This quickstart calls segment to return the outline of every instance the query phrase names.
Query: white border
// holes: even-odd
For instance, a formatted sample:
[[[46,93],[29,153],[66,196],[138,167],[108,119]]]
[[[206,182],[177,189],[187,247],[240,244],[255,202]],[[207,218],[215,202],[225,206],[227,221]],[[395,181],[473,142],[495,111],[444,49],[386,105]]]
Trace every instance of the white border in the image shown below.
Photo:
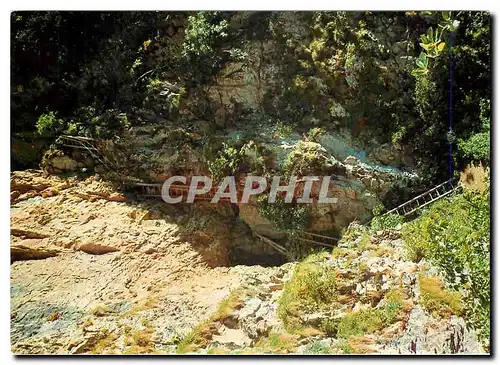
[[[2,120],[0,124],[0,134],[3,140],[0,144],[1,168],[0,190],[1,210],[2,256],[0,283],[2,287],[2,295],[0,319],[0,358],[3,364],[10,364],[17,360],[10,353],[10,272],[9,231],[10,201],[7,194],[9,190],[10,152],[10,11],[15,10],[177,10],[210,10],[214,9],[241,10],[385,10],[488,10],[497,16],[500,2],[483,0],[467,1],[463,0],[445,1],[414,0],[382,1],[374,2],[354,0],[340,2],[313,0],[306,1],[288,0],[277,1],[257,0],[240,2],[224,0],[213,0],[209,2],[200,0],[166,1],[123,1],[111,3],[95,0],[78,0],[10,1],[1,2],[1,42],[3,53],[1,58],[2,66]],[[438,362],[450,364],[456,362],[457,358],[416,358],[412,361]],[[80,364],[98,360],[89,358],[68,359],[67,357],[59,361],[76,361]],[[495,21],[493,50],[498,50],[498,25]],[[500,227],[496,220],[500,218],[500,214],[495,204],[493,216],[495,220],[491,227]],[[136,357],[128,360],[132,363],[143,363],[156,359],[152,358],[141,359]],[[494,181],[498,181],[498,160],[494,157]],[[493,66],[495,81],[498,81],[498,55]],[[402,363],[413,360],[410,358],[393,358],[394,363]],[[498,293],[500,283],[493,276],[494,293]],[[254,363],[272,360],[270,357],[247,360]],[[493,348],[498,352],[498,333],[495,333]],[[354,358],[351,363],[363,364],[368,359]],[[53,358],[36,358],[39,363],[52,362]],[[499,262],[499,249],[495,248],[493,261]],[[311,362],[315,359],[301,358],[289,358],[303,362]],[[495,140],[498,141],[500,132],[498,127],[494,128]],[[329,358],[322,361],[343,361],[339,358]],[[185,360],[177,357],[177,359],[161,359],[176,362]],[[473,363],[480,360],[468,358],[463,360]],[[207,358],[195,359],[191,361],[202,362]],[[236,361],[240,358],[234,358],[229,361]],[[377,360],[386,362],[387,358]],[[124,357],[113,360],[121,361]],[[107,362],[112,359],[99,360]],[[222,361],[213,359],[209,361]]]

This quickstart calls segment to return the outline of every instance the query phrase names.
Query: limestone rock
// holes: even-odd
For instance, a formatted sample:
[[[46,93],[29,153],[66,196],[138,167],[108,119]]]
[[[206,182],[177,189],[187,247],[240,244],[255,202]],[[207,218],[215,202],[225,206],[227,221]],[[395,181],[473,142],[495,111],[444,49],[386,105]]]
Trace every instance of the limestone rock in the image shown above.
[[[224,328],[220,335],[213,336],[212,340],[214,344],[235,345],[233,346],[240,347],[247,346],[251,344],[251,340],[243,331],[236,329]]]
[[[468,330],[462,318],[452,317],[449,322],[445,319],[438,319],[434,318],[425,312],[420,306],[416,306],[411,312],[405,331],[402,337],[396,340],[393,346],[400,354],[455,354],[459,353],[468,354],[480,354],[485,352],[477,341],[474,333]]]

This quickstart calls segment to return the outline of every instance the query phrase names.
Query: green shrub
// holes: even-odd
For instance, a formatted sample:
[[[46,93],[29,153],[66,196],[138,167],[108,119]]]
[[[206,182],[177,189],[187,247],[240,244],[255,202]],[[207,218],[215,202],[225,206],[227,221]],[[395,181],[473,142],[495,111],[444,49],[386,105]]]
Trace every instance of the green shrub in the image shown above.
[[[292,135],[294,128],[294,126],[287,124],[285,124],[278,120],[275,127],[275,132],[279,137],[284,138],[290,138]]]
[[[407,224],[403,227],[402,233],[407,253],[410,259],[418,261],[422,256],[429,260],[444,272],[446,280],[454,290],[465,289],[466,294],[463,300],[468,324],[474,327],[478,332],[481,340],[489,342],[490,304],[490,217],[489,187],[483,192],[466,192],[435,203],[417,219]]]
[[[227,20],[223,19],[220,12],[201,11],[193,15],[188,17],[186,27],[184,41],[182,45],[182,56],[185,62],[185,68],[187,75],[182,76],[201,82],[209,80],[221,66],[225,61],[232,57],[238,57],[242,54],[228,45],[228,41],[230,28]]]
[[[377,231],[387,229],[394,229],[399,225],[403,224],[404,219],[403,217],[397,214],[388,214],[390,215],[380,216],[374,216],[370,224],[371,228],[373,231]]]
[[[64,128],[65,122],[61,119],[57,118],[54,112],[50,111],[50,112],[42,114],[39,118],[36,124],[36,127],[39,134],[45,136],[55,136],[56,134],[61,132]]]
[[[481,131],[472,135],[467,139],[458,139],[458,147],[464,156],[472,159],[470,160],[488,163],[490,160],[490,120],[491,116],[490,105],[490,100],[485,99],[481,99],[480,104],[480,114],[479,118],[481,122]]]
[[[490,131],[485,132],[476,133],[466,140],[459,140],[458,148],[462,151],[463,155],[469,158],[474,161],[486,162],[490,160]]]
[[[346,338],[353,336],[363,335],[366,333],[372,333],[384,327],[386,323],[386,321],[382,311],[375,309],[369,309],[347,314],[340,322],[338,328],[337,336],[341,338]]]
[[[208,168],[212,176],[213,182],[219,182],[225,177],[234,175],[241,163],[243,158],[243,155],[240,150],[235,147],[229,145],[223,142],[223,148],[217,153],[216,157],[212,160],[208,161]]]
[[[321,267],[318,263],[325,260],[325,253],[320,253],[311,255],[296,266],[292,278],[285,285],[283,293],[279,300],[278,309],[278,315],[282,320],[287,330],[293,332],[302,329],[301,315],[308,312],[319,310],[330,307],[337,297],[337,285],[336,270],[332,267]]]
[[[288,156],[284,164],[283,168],[285,172],[290,175],[305,175],[309,173],[319,173],[324,169],[326,160],[327,160],[323,147],[317,143],[306,141],[300,141],[292,152]]]
[[[288,233],[292,234],[296,231],[305,229],[308,225],[311,216],[310,207],[306,204],[286,203],[284,199],[280,196],[277,197],[274,203],[268,203],[268,195],[261,195],[258,200],[258,206],[259,214],[270,221],[280,230],[286,231]]]

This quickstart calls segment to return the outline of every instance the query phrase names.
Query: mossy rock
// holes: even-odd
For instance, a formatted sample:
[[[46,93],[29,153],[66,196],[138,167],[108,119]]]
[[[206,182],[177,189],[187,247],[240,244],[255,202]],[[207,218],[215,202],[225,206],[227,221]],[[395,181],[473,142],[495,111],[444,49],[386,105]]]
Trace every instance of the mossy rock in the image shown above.
[[[284,165],[284,170],[288,172],[292,175],[305,175],[309,173],[317,173],[323,171],[327,168],[327,163],[329,156],[327,152],[319,143],[308,141],[300,141],[289,155]]]

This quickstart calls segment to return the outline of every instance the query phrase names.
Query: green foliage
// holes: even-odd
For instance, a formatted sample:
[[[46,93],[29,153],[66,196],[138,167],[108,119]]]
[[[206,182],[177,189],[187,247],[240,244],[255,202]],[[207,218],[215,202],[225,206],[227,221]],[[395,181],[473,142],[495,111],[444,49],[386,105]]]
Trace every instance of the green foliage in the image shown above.
[[[316,254],[310,256],[305,260],[297,265],[291,279],[285,286],[283,294],[279,301],[278,314],[283,321],[288,331],[300,333],[303,329],[300,318],[304,314],[319,311],[328,308],[332,309],[338,299],[337,287],[339,286],[336,270],[328,266],[322,266],[321,261],[325,258],[324,254]],[[325,319],[319,324],[319,328],[329,336],[346,339],[352,336],[358,336],[375,332],[401,320],[403,312],[403,301],[401,292],[395,289],[387,293],[383,305],[378,307],[349,313],[340,319],[336,318]]]
[[[207,161],[208,168],[215,182],[220,182],[225,176],[234,176],[240,168],[244,166],[247,170],[259,174],[265,173],[266,169],[264,157],[265,153],[259,145],[252,141],[249,141],[240,147],[223,142],[219,148],[216,143],[211,144],[209,145],[205,144],[205,157]],[[217,152],[213,151],[215,145],[217,150]]]
[[[144,105],[149,109],[154,110],[156,114],[168,117],[173,121],[177,117],[180,105],[181,97],[185,94],[185,90],[179,86],[173,85],[166,81],[155,78],[150,80],[146,87],[146,90],[144,100]]]
[[[452,32],[456,31],[461,22],[457,20],[453,20],[451,12],[442,12],[443,21],[437,25],[440,29],[440,30],[429,27],[426,34],[422,34],[420,37],[420,45],[426,52],[421,52],[416,61],[417,68],[411,72],[415,76],[422,74],[427,74],[429,71],[429,58],[438,58],[446,49],[446,43],[443,39],[443,32]]]
[[[40,135],[49,136],[53,136],[62,131],[65,123],[62,119],[56,117],[55,113],[51,111],[51,112],[43,114],[40,116],[36,124],[37,131]]]
[[[110,139],[121,133],[124,130],[130,128],[130,123],[126,114],[114,109],[109,109],[98,115],[94,107],[82,107],[77,109],[74,116],[67,125],[64,133],[84,136],[89,137]]]
[[[189,16],[184,45],[184,52],[186,56],[205,56],[214,52],[214,47],[219,39],[227,36],[228,21],[222,20],[219,22],[214,21],[217,15],[215,12],[199,12],[194,16]]]
[[[188,17],[182,52],[183,57],[190,63],[189,73],[193,74],[192,79],[205,80],[211,76],[223,63],[232,54],[229,52],[223,52],[226,38],[228,38],[229,24],[224,18],[223,20],[218,12],[208,12],[202,11],[194,15]],[[198,76],[194,75],[196,72]]]
[[[368,310],[363,310],[349,314],[343,317],[338,326],[337,336],[341,338],[347,338],[351,336],[356,336],[374,332],[386,326],[386,322],[382,311],[375,309],[370,309]]]
[[[374,216],[370,224],[371,228],[373,231],[377,231],[387,229],[395,229],[397,226],[402,224],[404,220],[400,215],[396,214],[388,214],[390,215],[380,216]]]
[[[311,213],[310,212],[310,207],[306,204],[286,203],[283,197],[279,196],[276,199],[274,203],[268,203],[268,195],[261,195],[258,199],[258,209],[261,216],[269,220],[279,229],[291,234],[299,230],[303,230],[307,227],[310,220]]]
[[[487,163],[490,161],[490,117],[491,113],[490,108],[490,100],[482,99],[480,102],[480,109],[481,131],[470,136],[467,140],[461,139],[458,142],[458,146],[464,155],[472,160]]]
[[[25,131],[34,132],[41,112],[50,111],[68,123],[59,132],[81,135],[104,136],[119,135],[122,129],[115,117],[108,126],[105,121],[108,109],[128,116],[130,125],[144,120],[133,115],[140,109],[154,112],[174,122],[185,123],[197,119],[214,120],[227,105],[222,106],[216,91],[225,77],[221,72],[230,60],[242,68],[236,71],[257,87],[257,105],[233,105],[250,120],[266,119],[287,121],[278,134],[287,135],[297,126],[304,127],[301,132],[314,128],[335,129],[348,126],[355,138],[365,141],[391,142],[412,151],[418,169],[426,180],[441,181],[447,172],[450,138],[457,170],[472,160],[487,159],[488,133],[482,128],[480,102],[491,100],[490,63],[491,24],[488,12],[410,12],[411,16],[401,12],[342,12],[250,13],[205,11],[196,13],[170,12],[52,12],[14,12],[11,17],[12,41],[11,129],[15,135]],[[452,63],[453,134],[448,129],[449,72]],[[92,116],[83,120],[82,109],[93,109]],[[94,117],[102,120],[98,128],[90,122]],[[318,136],[310,134],[307,139],[314,142]]]
[[[371,231],[377,231],[385,229],[395,229],[398,225],[402,225],[404,218],[397,214],[389,214],[384,216],[382,214],[385,208],[382,204],[380,204],[373,208],[373,218],[370,224]]]
[[[402,298],[393,290],[386,295],[386,304],[378,308],[372,308],[350,313],[342,318],[338,325],[337,332],[337,336],[340,338],[348,338],[351,336],[358,336],[371,333],[389,326],[399,320],[402,313]]]
[[[474,161],[484,162],[488,162],[490,159],[490,131],[473,134],[468,140],[459,140],[459,147],[463,154],[465,156],[469,158]]]
[[[468,323],[478,330],[480,337],[485,343],[489,341],[490,293],[490,199],[489,188],[484,192],[466,192],[435,203],[417,219],[404,225],[402,232],[409,258],[416,261],[423,257],[429,260],[445,273],[446,279],[454,290],[466,289],[466,294],[463,300]]]
[[[337,296],[337,274],[335,269],[331,267],[321,267],[317,263],[323,261],[325,257],[325,253],[321,253],[311,255],[296,266],[292,278],[285,285],[283,293],[279,300],[278,311],[278,315],[282,319],[286,329],[291,332],[299,330],[302,328],[300,317],[303,313],[319,310],[331,306]]]
[[[208,161],[208,167],[214,181],[215,182],[220,182],[224,177],[229,176],[233,176],[237,170],[241,163],[243,159],[243,154],[241,150],[227,144],[223,142],[223,147],[217,154],[214,160]]]
[[[307,141],[300,141],[288,156],[284,163],[283,170],[290,176],[301,176],[306,175],[309,173],[319,173],[324,169],[326,160],[323,147],[320,144]]]
[[[292,125],[289,125],[285,124],[278,120],[276,124],[275,129],[277,135],[282,138],[287,138],[291,137],[292,134],[294,129]]]
[[[418,68],[412,71],[412,75],[417,76],[421,74],[427,74],[429,70],[428,69],[429,60],[427,54],[423,52],[422,51],[416,61],[416,66],[417,64]]]

